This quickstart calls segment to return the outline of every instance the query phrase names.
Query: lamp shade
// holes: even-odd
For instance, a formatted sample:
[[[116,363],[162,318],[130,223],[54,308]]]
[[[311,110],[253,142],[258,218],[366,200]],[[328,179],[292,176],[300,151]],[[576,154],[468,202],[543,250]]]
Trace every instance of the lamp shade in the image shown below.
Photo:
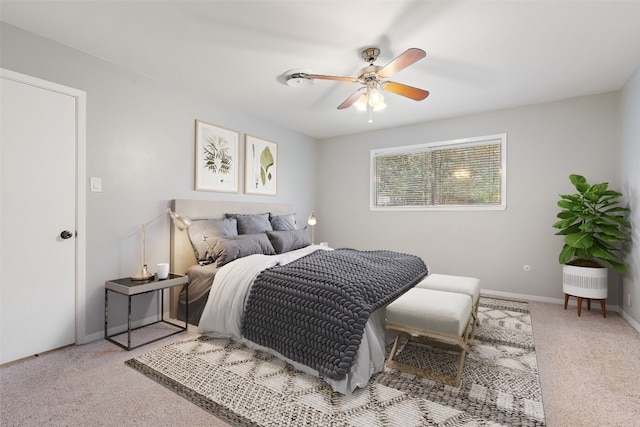
[[[367,93],[360,96],[360,97],[354,104],[354,105],[358,110],[362,111],[366,111],[367,107],[368,99]]]
[[[370,91],[369,96],[368,102],[371,107],[375,109],[383,104],[384,104],[384,98],[378,89],[375,88]]]
[[[387,104],[383,101],[379,103],[374,107],[373,106],[373,111],[380,111],[386,108],[387,106]]]
[[[172,220],[174,224],[178,229],[183,230],[191,226],[192,222],[188,217],[181,215],[177,214],[169,209],[169,213]]]
[[[310,225],[316,225],[317,221],[317,220],[313,211],[312,211],[308,219],[307,223]]]

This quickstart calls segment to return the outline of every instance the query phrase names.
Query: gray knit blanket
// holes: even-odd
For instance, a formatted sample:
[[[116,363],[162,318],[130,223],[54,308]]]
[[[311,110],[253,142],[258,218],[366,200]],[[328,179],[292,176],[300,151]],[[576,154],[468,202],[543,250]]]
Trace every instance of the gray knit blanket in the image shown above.
[[[359,348],[367,321],[371,313],[394,300],[416,284],[429,273],[424,261],[417,256],[389,251],[360,251],[352,249],[337,249],[332,251],[319,250],[288,264],[267,269],[260,273],[252,286],[246,305],[243,323],[243,335],[249,340],[274,350],[291,360],[301,363],[314,369],[327,378],[340,379],[349,372]]]

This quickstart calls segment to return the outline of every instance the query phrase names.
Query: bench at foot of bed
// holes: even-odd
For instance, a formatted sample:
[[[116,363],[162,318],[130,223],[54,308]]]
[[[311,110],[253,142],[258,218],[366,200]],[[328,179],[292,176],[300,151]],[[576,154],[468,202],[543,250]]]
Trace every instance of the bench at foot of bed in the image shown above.
[[[386,307],[386,328],[398,334],[386,363],[387,367],[435,380],[456,387],[460,384],[466,354],[473,340],[475,322],[473,316],[473,307],[472,298],[465,294],[414,287]],[[395,360],[402,337],[412,342],[445,348],[459,353],[458,366],[455,376],[415,366]]]

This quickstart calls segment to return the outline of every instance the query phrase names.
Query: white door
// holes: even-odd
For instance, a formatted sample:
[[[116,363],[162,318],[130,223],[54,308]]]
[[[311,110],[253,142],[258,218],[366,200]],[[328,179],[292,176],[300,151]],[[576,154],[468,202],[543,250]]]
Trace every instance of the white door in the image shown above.
[[[76,190],[77,98],[61,92],[6,78],[3,72],[0,93],[1,100],[0,201],[0,364],[76,343],[76,233],[77,227]]]

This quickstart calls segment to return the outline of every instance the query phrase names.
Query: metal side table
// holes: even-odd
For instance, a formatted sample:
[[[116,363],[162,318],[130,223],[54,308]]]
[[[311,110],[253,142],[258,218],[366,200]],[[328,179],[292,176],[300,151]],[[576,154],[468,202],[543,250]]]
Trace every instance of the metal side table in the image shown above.
[[[188,326],[187,320],[184,322],[184,326],[164,319],[164,290],[178,286],[184,286],[186,294],[186,311],[185,318],[188,319],[188,277],[174,274],[170,274],[168,278],[160,280],[155,276],[151,279],[143,281],[135,280],[128,278],[124,278],[106,281],[105,286],[105,339],[127,350],[131,350],[139,347],[182,332],[186,331]],[[136,295],[146,294],[152,292],[161,292],[160,320],[149,323],[132,329],[132,297]],[[108,334],[109,306],[109,291],[128,296],[128,318],[127,331],[117,333],[110,335]],[[131,345],[131,332],[157,323],[165,323],[180,328],[170,333],[134,346]],[[112,338],[127,333],[127,344],[126,346]]]

